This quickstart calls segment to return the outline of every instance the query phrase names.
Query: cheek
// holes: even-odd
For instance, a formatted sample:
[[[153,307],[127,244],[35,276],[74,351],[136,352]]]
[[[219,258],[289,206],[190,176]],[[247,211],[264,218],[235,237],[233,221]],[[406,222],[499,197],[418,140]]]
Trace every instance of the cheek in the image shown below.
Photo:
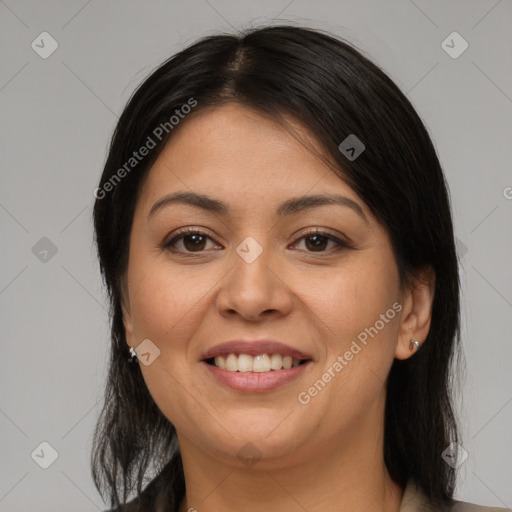
[[[384,335],[396,333],[397,319],[396,309],[391,308],[399,297],[398,274],[392,253],[381,247],[359,253],[347,266],[336,269],[321,279],[310,277],[305,284],[307,303],[324,325],[331,338],[337,341],[328,348],[333,349],[342,349],[360,334],[375,324],[385,314],[384,329],[380,320],[377,326],[380,334]]]
[[[321,322],[317,322],[325,341],[326,358],[324,372],[329,370],[337,376],[332,379],[333,385],[329,392],[322,397],[328,402],[331,393],[337,396],[335,410],[339,413],[356,408],[352,411],[355,415],[357,410],[361,411],[379,395],[393,361],[400,323],[400,312],[398,271],[392,253],[380,247],[360,253],[351,265],[334,273],[330,279],[326,280],[321,293],[317,290],[310,295],[311,307]],[[326,380],[329,376],[324,374]]]
[[[147,387],[156,404],[167,418],[179,429],[189,431],[194,428],[194,423],[190,418],[204,417],[205,411],[193,397],[201,392],[194,390],[195,384],[190,374],[190,362],[187,358],[190,343],[204,315],[203,302],[215,281],[197,272],[186,272],[176,266],[172,266],[167,262],[134,260],[131,270],[130,296],[134,333],[138,343],[149,338],[158,348],[161,354],[148,366],[140,366]],[[151,268],[151,272],[143,272],[147,268]]]
[[[359,421],[383,395],[385,382],[394,358],[394,351],[398,335],[400,313],[398,274],[392,256],[369,251],[349,268],[338,269],[329,279],[325,279],[321,291],[313,288],[308,297],[308,304],[315,315],[313,320],[322,339],[325,351],[325,357],[318,369],[309,381],[301,396],[303,400],[311,400],[305,409],[316,410],[326,424],[348,427],[350,423]]]
[[[147,338],[154,340],[161,349],[170,350],[182,339],[188,335],[191,325],[198,325],[196,316],[201,307],[201,300],[208,296],[208,291],[211,287],[208,277],[197,272],[179,271],[177,266],[172,266],[166,262],[147,261],[146,265],[139,264],[135,259],[132,269],[133,282],[129,282],[132,314],[134,330],[136,337],[141,340]],[[150,272],[140,272],[145,268],[151,268]]]

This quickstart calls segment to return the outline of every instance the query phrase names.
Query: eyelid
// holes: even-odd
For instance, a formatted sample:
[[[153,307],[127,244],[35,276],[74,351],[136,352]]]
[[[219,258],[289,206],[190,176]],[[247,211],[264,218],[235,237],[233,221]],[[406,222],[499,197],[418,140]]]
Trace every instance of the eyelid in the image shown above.
[[[345,235],[339,234],[334,232],[327,228],[323,228],[316,227],[312,228],[305,228],[292,236],[294,239],[303,238],[303,237],[315,235],[315,234],[327,237],[336,241],[342,244],[349,245],[353,243],[351,239]]]
[[[212,234],[209,233],[205,228],[185,227],[177,230],[170,235],[165,237],[165,238],[161,245],[162,248],[166,249],[174,242],[182,238],[187,235],[197,234],[205,237],[210,239],[218,245],[221,245]],[[190,254],[194,254],[191,251]]]
[[[336,244],[335,248],[325,251],[303,251],[309,254],[327,254],[337,250],[348,249],[353,249],[352,242],[345,240],[341,237],[332,233],[326,228],[320,228],[306,228],[293,235],[294,240],[292,243],[294,246],[309,236],[318,235],[326,238]],[[173,244],[188,234],[196,234],[208,238],[218,245],[222,245],[204,228],[187,227],[179,229],[166,238],[161,245],[162,248],[176,254],[195,255],[201,255],[210,251],[181,251],[172,249]]]
[[[326,256],[345,250],[354,249],[352,243],[333,233],[326,229],[320,228],[315,228],[300,232],[294,236],[295,241],[291,243],[293,246],[297,245],[307,238],[316,235],[326,238],[328,241],[334,242],[335,247],[322,251],[301,251],[310,256]]]

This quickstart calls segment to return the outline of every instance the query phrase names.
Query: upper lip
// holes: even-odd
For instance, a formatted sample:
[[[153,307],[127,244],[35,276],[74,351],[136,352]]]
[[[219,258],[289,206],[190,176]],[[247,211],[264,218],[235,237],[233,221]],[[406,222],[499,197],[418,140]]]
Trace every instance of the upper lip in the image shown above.
[[[307,359],[313,359],[310,355],[299,350],[289,345],[276,341],[268,339],[250,340],[234,340],[218,344],[209,349],[200,356],[201,360],[205,360],[213,358],[217,356],[226,356],[232,353],[243,354],[247,354],[253,356],[264,354],[272,355],[273,354],[280,354],[283,356],[289,356],[293,358],[302,360]]]

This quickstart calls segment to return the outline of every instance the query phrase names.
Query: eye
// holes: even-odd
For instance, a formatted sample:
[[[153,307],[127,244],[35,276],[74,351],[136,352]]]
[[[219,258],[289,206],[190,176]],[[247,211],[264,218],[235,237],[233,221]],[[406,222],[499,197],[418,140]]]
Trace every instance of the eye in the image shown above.
[[[199,230],[191,228],[187,228],[178,233],[173,238],[162,245],[163,248],[174,253],[203,253],[208,240],[215,242],[209,235]],[[181,243],[181,247],[176,247],[180,245]]]
[[[352,248],[349,244],[326,232],[317,229],[307,233],[298,239],[296,243],[303,241],[307,252],[329,252],[325,250],[330,241],[334,244],[333,250],[337,251],[346,248]]]
[[[208,241],[214,242],[214,246],[221,249],[221,246],[215,242],[215,240],[206,233],[197,229],[191,228],[186,228],[177,233],[176,235],[162,245],[162,248],[174,253],[181,254],[201,253],[206,251]],[[328,252],[326,249],[330,241],[334,246],[330,248],[335,251],[351,247],[348,243],[343,241],[329,233],[317,229],[304,234],[292,245],[297,246],[300,242],[304,242],[307,252],[319,253]]]

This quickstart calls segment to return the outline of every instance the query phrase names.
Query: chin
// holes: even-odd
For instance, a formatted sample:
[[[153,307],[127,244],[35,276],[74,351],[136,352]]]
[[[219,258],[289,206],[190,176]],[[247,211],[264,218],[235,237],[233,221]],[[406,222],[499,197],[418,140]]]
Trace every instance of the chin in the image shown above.
[[[275,469],[280,466],[285,467],[296,455],[299,448],[307,439],[308,435],[303,432],[301,437],[296,429],[281,428],[278,423],[271,424],[262,422],[258,424],[253,424],[249,427],[245,424],[233,424],[229,432],[233,434],[233,438],[226,432],[222,430],[221,436],[215,439],[211,437],[205,438],[203,442],[213,451],[218,453],[220,457],[237,458],[248,467],[252,467],[257,461],[259,468]]]

